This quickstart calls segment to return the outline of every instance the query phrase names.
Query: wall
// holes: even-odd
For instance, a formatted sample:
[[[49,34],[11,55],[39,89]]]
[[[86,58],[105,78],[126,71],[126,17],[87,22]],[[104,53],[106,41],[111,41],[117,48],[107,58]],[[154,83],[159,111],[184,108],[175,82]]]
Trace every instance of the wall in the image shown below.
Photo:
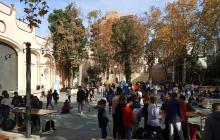
[[[13,48],[17,54],[16,59],[14,54],[11,59],[7,63],[11,62],[3,70],[3,64],[0,63],[0,72],[7,68],[11,70],[6,72],[7,78],[0,76],[0,81],[9,80],[16,83],[11,83],[6,86],[2,84],[2,89],[13,90],[26,90],[26,55],[25,51],[26,45],[25,47],[25,42],[31,42],[32,58],[32,67],[31,65],[32,72],[31,81],[33,90],[36,89],[36,85],[40,85],[45,84],[45,87],[52,88],[52,83],[55,78],[55,72],[54,74],[55,68],[54,59],[51,52],[52,46],[46,46],[46,39],[36,36],[35,32],[35,28],[30,29],[27,24],[23,22],[16,19],[16,12],[15,7],[11,6],[7,6],[0,2],[0,42],[2,42]],[[45,65],[49,66],[49,75],[43,75]],[[16,68],[13,70],[10,69],[10,65],[15,65],[15,63],[17,58],[17,73]],[[5,52],[0,53],[0,61],[5,61],[4,58],[2,60],[1,56],[4,56]],[[44,48],[48,50],[43,55],[41,49]],[[49,65],[45,64],[49,61]],[[47,59],[45,62],[45,58]],[[17,87],[16,86],[17,83]]]

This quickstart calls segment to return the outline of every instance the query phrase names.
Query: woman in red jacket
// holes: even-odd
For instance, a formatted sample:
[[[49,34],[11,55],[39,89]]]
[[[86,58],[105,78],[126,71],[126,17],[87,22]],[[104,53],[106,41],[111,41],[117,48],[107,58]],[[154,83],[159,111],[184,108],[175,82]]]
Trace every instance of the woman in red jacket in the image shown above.
[[[134,119],[132,107],[133,103],[133,97],[129,97],[127,100],[127,103],[123,110],[123,122],[124,126],[126,129],[126,135],[128,140],[131,140],[132,138],[132,128],[134,124]]]

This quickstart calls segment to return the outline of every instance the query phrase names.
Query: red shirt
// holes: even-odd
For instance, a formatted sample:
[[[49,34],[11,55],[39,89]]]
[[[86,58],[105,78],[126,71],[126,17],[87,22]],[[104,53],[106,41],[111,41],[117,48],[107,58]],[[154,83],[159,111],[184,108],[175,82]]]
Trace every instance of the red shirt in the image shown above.
[[[185,122],[187,122],[187,118],[186,114],[187,110],[187,106],[185,102],[186,101],[180,101],[182,113],[181,118],[181,122],[187,123]]]
[[[123,123],[125,128],[131,128],[133,126],[134,122],[134,118],[132,109],[128,106],[125,106],[123,110]]]

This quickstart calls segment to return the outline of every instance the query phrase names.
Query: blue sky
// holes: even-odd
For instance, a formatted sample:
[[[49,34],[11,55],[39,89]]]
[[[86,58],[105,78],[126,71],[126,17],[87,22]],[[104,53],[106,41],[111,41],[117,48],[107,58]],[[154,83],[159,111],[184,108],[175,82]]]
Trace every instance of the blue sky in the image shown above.
[[[82,16],[85,20],[84,21],[85,26],[86,24],[86,14],[90,11],[99,9],[100,10],[101,10],[103,15],[108,11],[116,11],[120,12],[121,15],[132,14],[141,14],[149,10],[149,7],[153,5],[160,7],[161,7],[162,11],[164,9],[166,4],[174,0],[47,0],[48,3],[50,7],[49,12],[43,19],[42,17],[42,23],[38,29],[37,30],[37,35],[44,37],[48,36],[50,33],[48,29],[48,25],[47,18],[49,14],[50,13],[55,9],[63,9],[69,4],[72,2],[75,2],[77,6],[81,9],[82,15]],[[17,12],[17,18],[24,16],[24,14],[23,10],[24,6],[23,3],[20,3],[20,0],[2,0],[5,4],[9,5],[10,4],[15,4]]]

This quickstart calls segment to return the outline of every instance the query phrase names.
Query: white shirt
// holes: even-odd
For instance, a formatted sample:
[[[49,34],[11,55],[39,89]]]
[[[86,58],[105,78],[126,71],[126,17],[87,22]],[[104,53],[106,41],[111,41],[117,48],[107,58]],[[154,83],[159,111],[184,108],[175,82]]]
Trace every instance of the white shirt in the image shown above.
[[[66,94],[68,95],[66,96],[71,96],[71,90],[72,89],[68,88]]]
[[[14,106],[10,103],[12,102],[11,99],[7,98],[3,98],[1,101],[1,104],[6,105],[10,106],[8,107],[12,107]]]

